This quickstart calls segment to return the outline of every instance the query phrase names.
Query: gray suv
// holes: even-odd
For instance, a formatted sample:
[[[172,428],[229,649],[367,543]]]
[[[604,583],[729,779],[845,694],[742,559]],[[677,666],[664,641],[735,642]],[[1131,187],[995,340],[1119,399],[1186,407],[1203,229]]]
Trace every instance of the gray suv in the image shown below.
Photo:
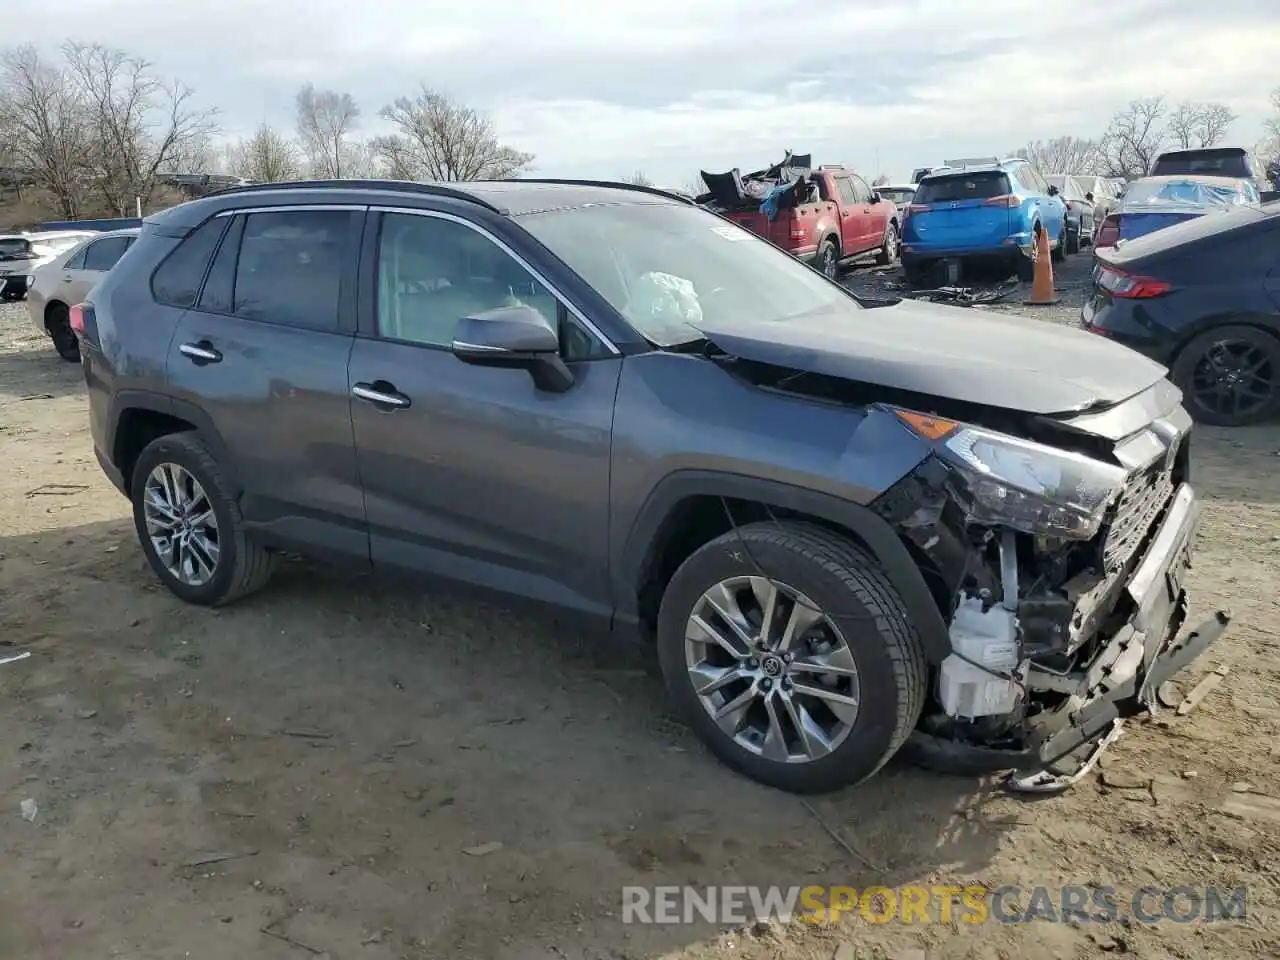
[[[137,536],[155,574],[184,601],[221,605],[264,586],[281,549],[412,571],[542,602],[653,643],[672,699],[694,730],[725,763],[755,779],[792,792],[825,791],[868,778],[900,749],[952,770],[1009,770],[1014,788],[1063,789],[1087,770],[1127,717],[1154,706],[1154,692],[1224,632],[1226,612],[1189,631],[1183,581],[1200,507],[1188,480],[1190,422],[1162,367],[1088,332],[921,303],[863,301],[753,234],[670,193],[617,183],[528,180],[431,185],[376,181],[307,182],[234,188],[148,218],[137,241],[70,320],[79,334],[96,452],[105,472],[133,504]]]

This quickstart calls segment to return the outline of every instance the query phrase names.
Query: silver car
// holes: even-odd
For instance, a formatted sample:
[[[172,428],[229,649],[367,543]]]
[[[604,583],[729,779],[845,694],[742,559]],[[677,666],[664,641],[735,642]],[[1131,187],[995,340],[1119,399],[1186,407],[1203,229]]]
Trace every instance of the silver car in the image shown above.
[[[27,295],[27,305],[33,327],[51,338],[60,357],[71,362],[79,362],[78,340],[70,325],[70,308],[84,301],[92,287],[110,270],[136,239],[139,231],[136,227],[120,230],[95,233],[33,270]]]

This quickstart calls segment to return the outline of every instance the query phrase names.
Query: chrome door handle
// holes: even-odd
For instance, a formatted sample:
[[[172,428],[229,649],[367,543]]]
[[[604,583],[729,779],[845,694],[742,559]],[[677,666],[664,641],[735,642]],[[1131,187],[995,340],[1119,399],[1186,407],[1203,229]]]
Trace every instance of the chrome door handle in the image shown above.
[[[201,365],[211,363],[219,363],[222,359],[222,354],[206,341],[202,341],[198,343],[185,343],[180,345],[179,352],[186,356],[194,362]]]
[[[352,395],[359,399],[372,403],[377,406],[399,409],[408,408],[411,404],[410,398],[400,393],[391,385],[380,382],[376,385],[367,383],[357,383],[352,386],[351,391]]]

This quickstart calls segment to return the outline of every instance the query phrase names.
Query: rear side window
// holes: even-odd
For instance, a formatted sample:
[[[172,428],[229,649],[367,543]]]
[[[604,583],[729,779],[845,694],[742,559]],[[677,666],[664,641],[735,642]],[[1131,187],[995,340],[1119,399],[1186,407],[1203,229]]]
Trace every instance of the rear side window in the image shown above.
[[[857,197],[852,182],[847,178],[838,178],[836,182],[841,201],[848,205],[853,205],[857,203]]]
[[[988,199],[1012,193],[1008,176],[1004,172],[993,171],[961,175],[947,176],[925,180],[920,184],[915,196],[915,202],[923,204],[981,199]]]
[[[78,251],[66,261],[63,267],[68,270],[84,268],[86,252],[88,248],[86,247]]]
[[[110,270],[125,252],[129,244],[127,236],[105,238],[94,242],[85,249],[83,269],[102,272]]]
[[[183,240],[165,259],[153,275],[151,285],[153,297],[159,302],[184,309],[192,306],[200,289],[209,261],[228,222],[227,218],[215,218],[207,222]]]
[[[235,316],[324,331],[337,331],[342,276],[346,266],[343,259],[352,222],[351,212],[342,210],[297,210],[249,214],[245,221],[235,275],[233,301]]]

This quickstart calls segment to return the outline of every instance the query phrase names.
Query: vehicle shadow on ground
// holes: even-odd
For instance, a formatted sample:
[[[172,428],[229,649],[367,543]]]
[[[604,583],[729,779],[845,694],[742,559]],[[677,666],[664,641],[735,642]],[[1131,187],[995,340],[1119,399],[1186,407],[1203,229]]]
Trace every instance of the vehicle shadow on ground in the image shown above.
[[[671,714],[645,653],[570,627],[549,615],[521,612],[419,583],[350,574],[304,561],[287,562],[267,590],[232,607],[212,611],[182,604],[155,583],[125,520],[0,541],[0,638],[34,656],[4,669],[0,723],[6,730],[0,788],[5,803],[40,788],[45,830],[13,833],[5,843],[5,862],[47,863],[56,837],[58,869],[34,867],[9,901],[32,943],[38,926],[71,956],[98,952],[124,931],[139,946],[167,945],[148,920],[118,926],[141,895],[191,942],[226,942],[228,950],[256,956],[263,940],[245,898],[284,917],[301,901],[309,910],[292,935],[334,955],[399,956],[359,945],[369,930],[391,929],[403,940],[458,956],[531,957],[626,946],[626,956],[651,957],[710,935],[714,926],[626,926],[620,921],[624,885],[882,885],[962,882],[983,875],[1011,822],[987,810],[995,791],[971,779],[940,777],[896,762],[860,788],[805,800],[755,785],[720,766]],[[201,882],[198,906],[188,896],[190,877],[156,886],[132,866],[144,859],[175,869],[195,851],[257,849],[251,862],[229,862]],[[116,878],[111,893],[92,886],[99,922],[64,927],[93,874]],[[109,839],[100,837],[104,817],[114,824]]]

